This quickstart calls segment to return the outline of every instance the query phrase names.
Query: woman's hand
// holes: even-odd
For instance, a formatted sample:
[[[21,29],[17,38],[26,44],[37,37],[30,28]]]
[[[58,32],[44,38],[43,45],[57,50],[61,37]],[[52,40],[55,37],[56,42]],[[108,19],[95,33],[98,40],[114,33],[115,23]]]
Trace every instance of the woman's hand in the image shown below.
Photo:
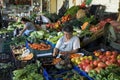
[[[70,52],[66,51],[62,51],[63,52],[59,52],[61,53],[59,54],[66,55]]]
[[[58,54],[58,50],[59,49],[55,48],[54,47],[53,56],[56,56]]]
[[[16,36],[18,37],[22,36],[20,35],[20,34]]]

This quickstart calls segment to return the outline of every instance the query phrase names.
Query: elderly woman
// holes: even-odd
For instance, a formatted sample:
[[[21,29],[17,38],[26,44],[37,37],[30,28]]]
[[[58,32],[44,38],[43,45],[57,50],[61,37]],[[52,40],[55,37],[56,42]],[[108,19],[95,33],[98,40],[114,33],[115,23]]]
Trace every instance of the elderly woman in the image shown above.
[[[80,41],[78,37],[77,36],[73,36],[73,27],[69,26],[71,25],[68,25],[64,26],[62,30],[63,30],[64,36],[61,37],[58,41],[55,47],[53,52],[53,56],[55,56],[59,54],[60,54],[64,55],[78,52],[78,50],[80,47]]]
[[[30,32],[37,30],[36,29],[33,23],[29,20],[23,17],[22,19],[21,17],[21,23],[25,25],[24,26],[23,30],[21,30],[18,36],[25,35],[25,36],[29,36]]]

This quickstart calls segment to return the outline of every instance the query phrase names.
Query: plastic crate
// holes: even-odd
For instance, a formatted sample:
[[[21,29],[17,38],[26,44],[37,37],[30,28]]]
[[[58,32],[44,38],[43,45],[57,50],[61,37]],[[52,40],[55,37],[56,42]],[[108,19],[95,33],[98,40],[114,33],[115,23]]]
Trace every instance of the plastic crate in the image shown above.
[[[28,49],[33,53],[37,55],[38,54],[39,54],[52,53],[53,49],[53,47],[51,43],[47,41],[45,41],[46,44],[50,44],[51,48],[52,49],[46,50],[36,50],[29,47],[29,43],[30,42],[26,41],[25,45],[27,49]]]
[[[43,74],[45,78],[45,80],[65,80],[63,79],[61,75],[63,75],[67,73],[67,72],[71,72],[69,71],[64,70],[63,72],[63,70],[56,73],[48,73],[45,68],[43,71]],[[50,76],[52,75],[61,76],[61,77],[55,77],[57,78]]]
[[[53,49],[54,48],[52,48],[48,50],[36,50],[29,47],[29,49],[32,53],[37,54],[41,54],[50,53],[51,52],[52,54]]]
[[[44,76],[46,80],[65,80],[63,78],[65,74],[69,72],[71,74],[67,77],[70,78],[71,78],[72,75],[77,74],[81,76],[83,76],[87,78],[87,80],[94,80],[90,77],[89,77],[87,73],[81,70],[76,66],[74,66],[73,69],[69,70],[59,69],[61,70],[53,71],[48,71],[48,70],[44,68],[43,71],[43,76]],[[53,76],[53,75],[60,76],[56,78],[54,77]],[[62,75],[62,76],[61,77],[61,75]]]
[[[12,70],[10,69],[4,69],[4,71],[0,71],[0,80],[13,80],[12,77]]]
[[[76,66],[74,66],[74,70],[78,72],[79,74],[88,78],[88,80],[94,80],[90,77],[89,77],[87,73],[81,70],[79,70],[81,69]]]
[[[47,41],[45,41],[53,47],[51,48],[55,48],[56,44],[51,43],[53,42]]]

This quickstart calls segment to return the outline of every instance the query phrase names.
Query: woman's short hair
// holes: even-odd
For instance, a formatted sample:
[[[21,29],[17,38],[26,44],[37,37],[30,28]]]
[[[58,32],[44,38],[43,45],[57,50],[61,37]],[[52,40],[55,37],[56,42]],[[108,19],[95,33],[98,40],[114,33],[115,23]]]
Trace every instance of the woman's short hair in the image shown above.
[[[64,33],[64,31],[69,33],[73,32],[73,27],[72,26],[67,24],[67,25],[64,26],[62,30]]]
[[[24,17],[23,18],[22,16],[21,21],[27,22],[30,22],[30,20]]]

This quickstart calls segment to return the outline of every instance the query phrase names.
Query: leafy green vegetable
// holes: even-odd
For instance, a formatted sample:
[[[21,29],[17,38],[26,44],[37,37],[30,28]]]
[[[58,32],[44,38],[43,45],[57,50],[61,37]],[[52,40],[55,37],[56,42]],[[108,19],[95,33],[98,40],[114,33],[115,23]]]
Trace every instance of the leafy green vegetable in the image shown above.
[[[70,14],[71,16],[75,16],[75,15],[80,8],[79,6],[73,6],[67,10],[65,14],[66,15]]]
[[[28,65],[22,69],[17,70],[13,71],[13,80],[43,80],[43,75],[39,73],[38,72],[38,65],[36,64],[30,64]]]

